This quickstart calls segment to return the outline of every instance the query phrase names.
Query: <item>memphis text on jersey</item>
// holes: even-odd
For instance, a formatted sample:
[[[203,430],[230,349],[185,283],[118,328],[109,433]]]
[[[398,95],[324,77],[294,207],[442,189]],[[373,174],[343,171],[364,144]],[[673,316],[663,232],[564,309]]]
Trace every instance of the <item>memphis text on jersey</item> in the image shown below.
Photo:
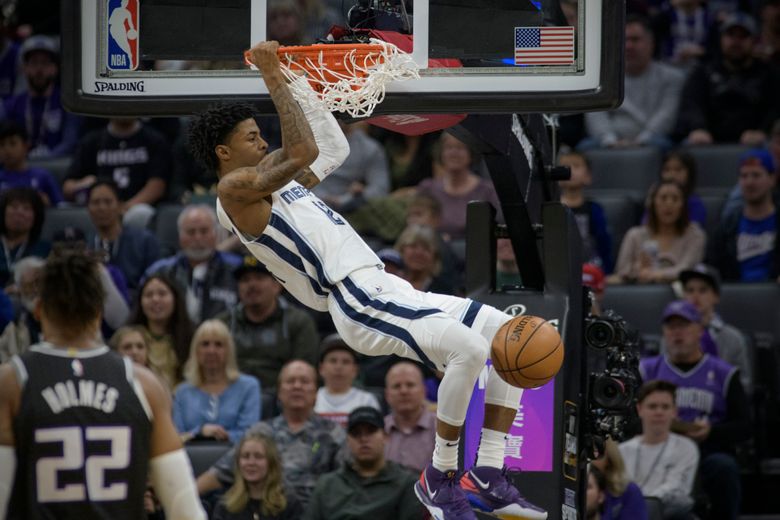
[[[118,390],[103,383],[85,379],[81,379],[77,382],[70,380],[58,383],[41,391],[41,395],[51,409],[53,413],[58,414],[69,408],[76,407],[90,407],[108,414],[114,411],[119,394]]]

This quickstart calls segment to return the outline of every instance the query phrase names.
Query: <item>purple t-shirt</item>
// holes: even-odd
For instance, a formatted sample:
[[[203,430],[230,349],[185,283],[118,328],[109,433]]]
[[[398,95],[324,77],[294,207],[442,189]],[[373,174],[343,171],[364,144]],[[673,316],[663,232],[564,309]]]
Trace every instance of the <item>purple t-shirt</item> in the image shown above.
[[[11,188],[20,187],[30,187],[47,196],[51,206],[55,206],[64,200],[60,187],[50,172],[44,169],[36,167],[30,167],[22,171],[14,171],[0,170],[0,191],[4,191]]]
[[[496,208],[499,220],[501,217],[501,208],[492,182],[481,178],[475,188],[465,195],[455,196],[449,194],[445,191],[443,183],[440,179],[425,179],[418,186],[418,192],[431,196],[440,202],[442,209],[439,231],[448,235],[452,239],[465,239],[466,211],[468,202],[476,200],[488,201]]]

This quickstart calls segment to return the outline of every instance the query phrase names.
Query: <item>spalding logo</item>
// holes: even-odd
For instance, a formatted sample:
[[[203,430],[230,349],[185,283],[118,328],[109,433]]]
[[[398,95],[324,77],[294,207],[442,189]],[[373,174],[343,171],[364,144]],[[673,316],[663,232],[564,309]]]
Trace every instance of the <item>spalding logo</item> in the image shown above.
[[[516,323],[509,338],[510,340],[515,341],[519,341],[521,335],[525,327],[530,324],[531,328],[533,328],[537,325],[531,321],[532,317],[524,317]]]
[[[503,312],[509,315],[514,317],[519,316],[525,314],[527,309],[525,305],[521,304],[513,304],[506,308]]]

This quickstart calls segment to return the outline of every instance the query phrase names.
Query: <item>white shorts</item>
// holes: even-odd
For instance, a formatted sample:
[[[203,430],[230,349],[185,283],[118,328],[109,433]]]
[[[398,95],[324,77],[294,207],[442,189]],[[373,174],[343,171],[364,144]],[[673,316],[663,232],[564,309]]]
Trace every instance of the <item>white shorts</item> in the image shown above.
[[[440,339],[444,331],[454,323],[462,324],[484,337],[489,345],[499,327],[512,317],[494,308],[469,299],[418,291],[406,281],[377,268],[365,268],[354,272],[333,287],[328,300],[328,307],[337,331],[349,346],[358,352],[372,356],[393,354],[420,361],[430,367],[443,371],[448,352],[457,349],[458,345],[442,345]]]

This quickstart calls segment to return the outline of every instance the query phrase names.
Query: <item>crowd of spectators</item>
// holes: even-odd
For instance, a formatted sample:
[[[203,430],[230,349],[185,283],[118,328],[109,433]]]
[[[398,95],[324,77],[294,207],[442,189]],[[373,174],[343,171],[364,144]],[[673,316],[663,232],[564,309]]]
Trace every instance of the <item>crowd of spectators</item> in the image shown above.
[[[423,518],[410,484],[432,454],[434,432],[436,376],[409,362],[365,361],[335,335],[327,317],[300,307],[265,268],[219,228],[213,206],[216,175],[194,162],[186,147],[188,118],[86,118],[67,113],[60,103],[58,30],[21,8],[15,24],[3,18],[0,58],[0,363],[42,339],[34,308],[41,267],[52,248],[87,248],[102,260],[106,302],[102,335],[115,350],[150,368],[172,393],[174,421],[185,443],[221,442],[234,447],[197,479],[199,490],[214,507],[213,518],[338,518],[336,504],[349,504],[351,515],[382,518]],[[657,499],[664,518],[737,517],[741,487],[736,449],[750,436],[747,403],[755,378],[746,333],[723,321],[717,311],[723,282],[780,282],[780,194],[776,183],[780,151],[780,1],[647,0],[631,2],[625,30],[625,101],[617,110],[562,117],[560,164],[571,168],[571,179],[559,183],[561,201],[571,209],[584,243],[585,278],[600,294],[612,284],[672,284],[682,300],[671,304],[657,322],[663,338],[658,356],[641,361],[646,384],[638,398],[643,433],[621,445],[610,443],[588,476],[588,518],[643,518],[647,513],[642,497]],[[500,212],[499,199],[476,152],[447,132],[410,137],[360,123],[341,124],[351,146],[351,156],[314,192],[348,219],[377,251],[387,270],[408,280],[418,290],[463,294],[466,202],[475,199],[491,201]],[[647,199],[625,236],[613,236],[605,209],[588,191],[594,177],[632,173],[593,171],[588,154],[593,150],[653,146],[665,155],[655,183],[635,186]],[[710,173],[697,167],[688,146],[745,145],[721,214],[709,216],[696,187]],[[287,44],[297,43],[339,18],[330,5],[316,0],[274,0],[269,3],[269,34]],[[497,288],[522,284],[510,242],[502,240],[497,247]],[[59,226],[56,234],[44,235],[44,227],[64,209],[83,208],[90,227]],[[157,232],[164,207],[178,206],[174,251]],[[272,147],[280,144],[279,122],[264,117],[260,125]],[[563,0],[564,11],[576,17],[576,0]],[[57,173],[44,167],[53,162],[65,165]],[[151,519],[155,508],[153,496],[148,501]]]

